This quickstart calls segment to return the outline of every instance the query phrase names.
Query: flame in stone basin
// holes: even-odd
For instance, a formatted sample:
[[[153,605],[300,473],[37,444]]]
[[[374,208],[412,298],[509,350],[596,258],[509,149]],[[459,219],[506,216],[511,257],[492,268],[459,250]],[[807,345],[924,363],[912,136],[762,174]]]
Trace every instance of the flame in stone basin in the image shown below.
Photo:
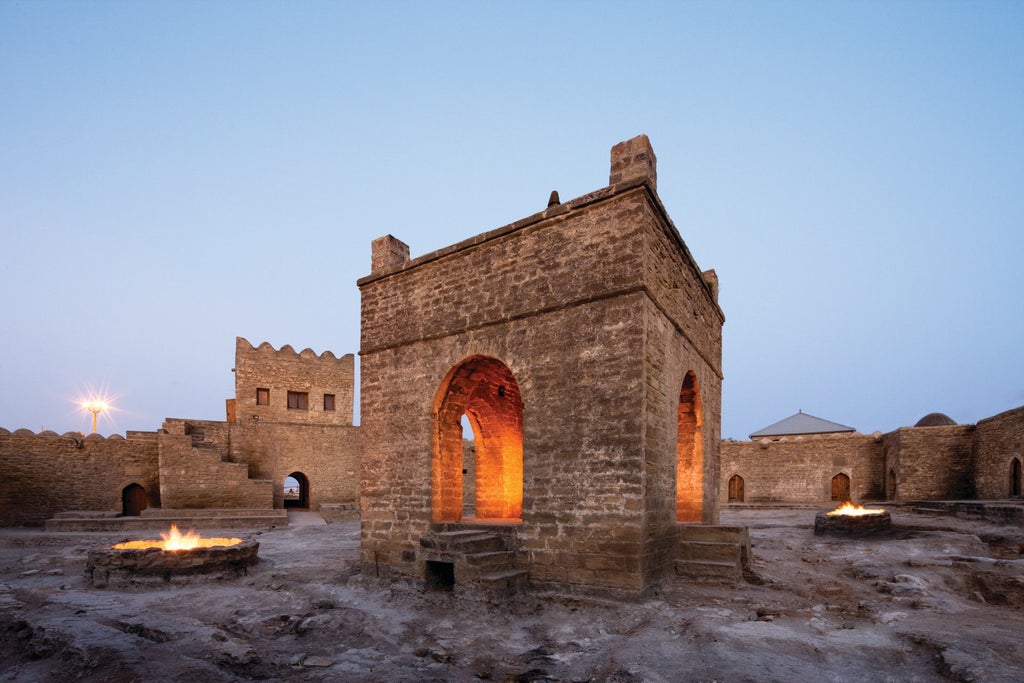
[[[169,533],[160,533],[162,540],[145,540],[124,542],[112,546],[113,549],[122,550],[134,549],[138,550],[155,548],[167,551],[222,546],[233,546],[242,542],[241,538],[202,538],[200,534],[190,529],[183,535],[176,526],[172,524]]]
[[[883,514],[885,511],[881,509],[867,509],[862,506],[856,505],[848,502],[835,509],[825,514],[832,516],[836,515],[853,516],[859,516]]]

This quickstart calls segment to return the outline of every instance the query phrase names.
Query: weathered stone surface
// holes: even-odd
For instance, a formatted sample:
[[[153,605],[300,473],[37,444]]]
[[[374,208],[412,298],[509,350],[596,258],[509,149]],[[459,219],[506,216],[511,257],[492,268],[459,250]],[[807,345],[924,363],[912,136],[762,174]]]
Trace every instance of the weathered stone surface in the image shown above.
[[[362,552],[365,574],[423,576],[424,563],[403,561],[403,550],[415,549],[432,521],[457,521],[464,510],[485,518],[481,488],[491,487],[486,442],[493,432],[521,429],[515,448],[521,448],[521,518],[512,513],[495,515],[518,526],[518,565],[529,572],[531,581],[640,591],[672,570],[672,546],[681,508],[696,521],[716,522],[721,371],[721,313],[708,280],[693,260],[653,190],[653,153],[621,154],[623,175],[615,186],[549,208],[545,212],[441,250],[402,263],[374,257],[374,263],[390,263],[361,280]],[[681,389],[689,372],[693,389],[686,475],[693,483],[684,507],[677,504],[680,459]],[[450,428],[462,410],[481,425],[469,468],[447,463],[468,457],[459,430]],[[496,396],[521,403],[521,417],[495,409]],[[466,477],[474,477],[476,506],[467,502]]]

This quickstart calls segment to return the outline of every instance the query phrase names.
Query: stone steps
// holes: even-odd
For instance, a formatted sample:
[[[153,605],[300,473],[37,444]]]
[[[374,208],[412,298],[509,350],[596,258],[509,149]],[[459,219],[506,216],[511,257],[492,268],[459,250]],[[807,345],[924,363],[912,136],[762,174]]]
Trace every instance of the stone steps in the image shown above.
[[[748,527],[734,526],[686,525],[681,528],[681,535],[674,565],[675,575],[692,579],[719,581],[738,583],[742,581],[745,573],[749,568],[751,554]]]
[[[171,510],[151,508],[143,511],[143,515],[136,517],[125,517],[107,512],[64,512],[45,522],[45,531],[102,531],[107,532],[130,531],[167,531],[171,524],[175,524],[184,531],[190,528],[199,530],[214,529],[261,529],[288,525],[287,510],[264,509],[252,510],[243,509],[185,510]]]
[[[525,589],[528,581],[528,572],[514,568],[515,552],[508,547],[514,544],[515,535],[478,528],[464,529],[453,528],[449,525],[439,525],[432,532],[420,538],[421,556],[427,563],[442,563],[451,565],[450,581],[454,578],[454,585],[448,585],[449,589],[474,589],[493,598],[503,598]],[[427,579],[431,586],[439,587],[433,580]]]
[[[492,572],[482,575],[476,580],[476,584],[484,591],[495,597],[511,596],[526,589],[528,581],[528,573],[524,570],[509,569],[505,570]]]
[[[724,562],[676,560],[675,571],[677,576],[694,579],[711,580],[718,580],[733,583],[742,582],[743,574],[741,567],[735,563]]]

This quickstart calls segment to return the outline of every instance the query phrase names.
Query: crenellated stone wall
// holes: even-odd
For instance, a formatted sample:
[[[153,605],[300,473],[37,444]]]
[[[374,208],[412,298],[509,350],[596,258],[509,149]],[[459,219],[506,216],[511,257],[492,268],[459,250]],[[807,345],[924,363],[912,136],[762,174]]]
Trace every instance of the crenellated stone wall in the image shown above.
[[[38,526],[59,511],[121,511],[122,491],[131,484],[142,486],[146,492],[148,507],[158,507],[160,503],[157,457],[157,433],[131,431],[124,437],[116,435],[105,438],[97,434],[83,436],[73,431],[60,436],[52,432],[34,433],[23,428],[12,433],[0,428],[0,526]]]
[[[280,423],[301,423],[351,426],[353,422],[354,398],[354,357],[351,353],[338,358],[329,350],[319,355],[307,348],[297,354],[290,345],[285,345],[278,352],[267,341],[254,348],[245,338],[237,337],[236,341],[234,422],[249,422],[262,420]],[[305,394],[305,405],[289,406],[288,392]],[[265,389],[266,405],[258,404],[258,392]],[[333,397],[333,407],[325,402],[325,397]]]

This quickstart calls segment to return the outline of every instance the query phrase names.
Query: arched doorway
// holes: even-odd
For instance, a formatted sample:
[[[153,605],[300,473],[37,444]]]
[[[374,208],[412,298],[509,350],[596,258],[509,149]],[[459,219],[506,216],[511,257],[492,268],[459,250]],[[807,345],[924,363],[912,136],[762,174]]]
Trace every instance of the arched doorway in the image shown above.
[[[728,481],[728,503],[740,503],[744,502],[745,491],[744,490],[744,479],[739,475],[735,475]]]
[[[850,491],[850,478],[847,474],[840,473],[833,477],[831,483],[831,500],[841,503],[851,502]]]
[[[697,378],[693,371],[689,371],[685,377],[680,391],[677,415],[677,469],[676,518],[678,522],[701,522],[703,511],[703,423],[701,401]]]
[[[1014,457],[1011,462],[1009,480],[1009,495],[1012,497],[1021,497],[1022,487],[1022,466],[1020,458]]]
[[[140,516],[142,511],[147,508],[147,495],[145,489],[140,485],[134,483],[125,487],[122,492],[122,516]]]
[[[296,471],[288,475],[284,481],[284,508],[290,508],[304,509],[309,507],[309,480],[303,473]]]
[[[522,421],[523,405],[518,384],[508,366],[493,357],[474,356],[465,360],[450,371],[442,382],[435,397],[431,471],[432,521],[460,521],[463,513],[463,436],[462,417],[466,417],[472,430],[475,452],[474,467],[473,505],[466,507],[475,510],[476,518],[518,520],[522,515],[523,469]]]
[[[895,501],[897,493],[896,474],[894,468],[889,468],[886,483],[886,496],[889,501]]]

